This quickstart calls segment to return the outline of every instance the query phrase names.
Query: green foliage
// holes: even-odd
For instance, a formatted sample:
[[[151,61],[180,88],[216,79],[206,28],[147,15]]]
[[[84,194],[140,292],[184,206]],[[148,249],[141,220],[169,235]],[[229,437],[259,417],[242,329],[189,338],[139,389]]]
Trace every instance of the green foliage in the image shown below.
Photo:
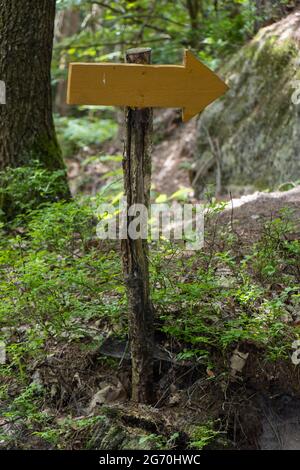
[[[96,249],[89,247],[95,226],[92,216],[91,208],[84,205],[80,206],[75,202],[55,203],[41,210],[35,211],[30,214],[30,221],[28,225],[25,239],[18,236],[10,238],[10,249],[3,249],[0,257],[7,275],[2,285],[3,302],[0,309],[0,322],[15,324],[15,313],[35,330],[39,327],[45,334],[53,333],[74,326],[72,319],[83,316],[86,320],[95,316],[101,317],[101,313],[109,316],[114,314],[115,305],[119,303],[115,294],[108,304],[101,297],[116,286],[114,280],[120,269],[117,255],[112,252],[99,253]],[[79,323],[77,330],[78,334],[80,330]],[[117,273],[112,274],[115,268]],[[8,316],[11,311],[12,317]]]
[[[1,396],[6,405],[8,420],[20,419],[24,421],[26,415],[37,433],[36,437],[42,438],[54,446],[65,446],[64,437],[82,425],[88,436],[94,426],[92,421],[56,425],[43,409],[46,390],[32,383],[32,364],[44,360],[53,347],[76,345],[93,348],[101,342],[102,330],[124,337],[127,332],[126,303],[119,248],[114,241],[99,241],[96,236],[96,223],[104,214],[97,214],[96,207],[101,202],[117,203],[120,195],[107,188],[95,197],[78,197],[70,201],[47,202],[47,193],[39,208],[32,208],[30,200],[22,199],[21,182],[19,178],[19,201],[22,214],[9,223],[3,223],[0,244],[0,322],[1,340],[6,343],[7,363],[1,366]],[[293,340],[300,334],[289,319],[299,308],[299,283],[300,249],[298,240],[294,235],[293,214],[285,210],[277,217],[266,223],[261,237],[255,244],[244,246],[242,254],[239,248],[239,241],[231,226],[219,225],[213,238],[218,240],[218,244],[206,245],[203,250],[192,253],[184,251],[184,244],[163,240],[151,242],[150,261],[152,295],[156,316],[156,326],[176,348],[177,358],[183,361],[193,361],[213,369],[216,357],[227,357],[236,346],[246,343],[259,347],[263,352],[266,361],[276,361],[288,358]],[[200,449],[213,440],[217,433],[208,426],[199,426],[191,439],[191,447]],[[52,174],[46,182],[47,173],[37,168],[30,173],[37,186],[42,182],[51,195]],[[213,200],[207,205],[207,223],[222,210],[223,205]],[[169,447],[175,444],[155,435],[147,438],[158,448]],[[19,392],[11,397],[7,385],[12,382]]]
[[[64,253],[75,250],[86,250],[86,246],[93,236],[96,222],[94,218],[93,209],[90,205],[75,200],[68,202],[57,202],[31,212],[29,216],[28,233],[32,241],[32,248],[42,252],[43,248],[56,253]]]
[[[166,441],[164,437],[160,435],[154,434],[150,434],[148,435],[143,436],[139,439],[139,443],[141,446],[145,446],[147,443],[148,445],[150,444],[152,449],[161,449],[161,450],[166,448]]]
[[[46,203],[57,200],[64,195],[67,196],[68,193],[66,185],[65,170],[50,171],[40,166],[38,162],[33,162],[31,165],[14,168],[8,168],[0,172],[0,221],[7,219],[11,219],[17,215],[25,214],[29,211]]]
[[[234,0],[230,2],[223,0],[215,2],[208,0],[198,0],[191,2],[175,2],[168,0],[152,3],[149,7],[149,1],[143,0],[129,1],[122,0],[107,2],[93,8],[92,2],[81,0],[61,0],[57,3],[59,8],[71,8],[76,9],[80,12],[81,28],[75,35],[63,38],[56,43],[53,66],[55,78],[65,73],[61,66],[62,62],[85,60],[101,61],[108,60],[120,60],[126,48],[144,46],[152,46],[154,62],[165,63],[181,62],[182,48],[189,47],[195,50],[205,62],[209,63],[213,66],[217,66],[225,54],[230,54],[256,32],[257,28],[271,19],[276,19],[289,7],[293,5],[295,1],[280,0],[259,5],[251,0]]]
[[[291,212],[284,209],[279,217],[266,223],[261,239],[255,244],[249,247],[242,255],[234,251],[235,239],[229,227],[222,236],[225,244],[223,252],[214,251],[213,256],[208,252],[195,253],[186,258],[179,246],[167,242],[156,250],[152,258],[152,281],[154,285],[153,298],[158,311],[162,330],[182,345],[182,349],[177,357],[184,360],[193,358],[209,364],[214,351],[223,352],[245,341],[263,347],[269,360],[288,357],[295,330],[286,319],[289,315],[291,301],[296,302],[295,294],[299,288],[299,268],[300,264],[298,240],[287,240],[295,229]],[[270,281],[281,283],[279,289],[274,289]],[[221,210],[216,209],[213,202],[212,211]],[[222,275],[224,269],[226,274]]]
[[[42,401],[42,389],[37,385],[33,383],[27,387],[25,387],[21,393],[13,400],[10,407],[8,411],[4,413],[4,417],[12,420],[21,418],[25,419],[29,421],[44,422],[47,420],[47,416],[43,413],[40,412],[40,409]]]
[[[102,319],[108,324],[113,323],[116,328],[123,309],[124,293],[120,273],[120,260],[118,254],[109,248],[99,251],[96,236],[96,220],[94,203],[89,199],[55,202],[51,204],[44,202],[51,193],[51,184],[56,181],[51,173],[46,181],[46,172],[38,168],[30,174],[37,187],[43,182],[42,188],[46,198],[41,200],[43,208],[31,210],[32,201],[25,198],[21,182],[16,188],[20,195],[14,202],[22,213],[8,225],[3,225],[6,231],[0,241],[0,265],[1,269],[0,284],[1,297],[0,310],[0,328],[4,327],[0,340],[4,340],[7,345],[7,354],[9,362],[2,372],[9,375],[17,371],[17,376],[21,382],[26,382],[28,364],[32,359],[43,356],[45,343],[52,338],[76,341],[92,334],[87,325],[93,318]],[[12,178],[9,188],[13,187],[14,182]],[[21,340],[17,340],[16,335],[21,335]],[[28,184],[25,179],[24,186]]]
[[[68,446],[68,443],[74,439],[74,434],[78,437],[81,433],[86,436],[87,446],[88,448],[88,435],[92,433],[96,426],[101,424],[105,420],[105,416],[88,417],[79,419],[68,417],[56,421],[52,415],[48,415],[46,411],[40,411],[42,407],[44,393],[42,388],[35,384],[31,384],[25,388],[19,396],[13,400],[8,410],[2,415],[8,424],[16,421],[23,426],[22,432],[26,431],[32,438],[36,436],[50,445],[54,448],[61,449]],[[8,433],[3,432],[0,436],[2,442],[7,442],[14,446],[14,438]],[[21,443],[24,438],[21,434],[19,438]]]
[[[246,262],[251,260],[254,268],[258,275],[269,281],[275,278],[278,283],[281,279],[288,278],[289,274],[297,273],[300,260],[300,251],[299,240],[289,240],[289,236],[296,230],[295,224],[292,218],[292,211],[289,209],[282,209],[280,216],[265,224],[264,232],[262,238],[255,246],[251,257],[248,257]],[[285,270],[281,269],[285,266]]]
[[[17,440],[21,441],[24,437],[22,433],[26,427],[29,432],[33,432],[34,426],[45,426],[49,420],[49,416],[45,412],[41,411],[43,403],[43,391],[41,387],[33,383],[24,387],[19,391],[19,395],[15,398],[12,401],[8,407],[8,409],[2,412],[2,418],[5,423],[10,423],[19,422],[20,434],[13,436],[12,433],[0,430],[0,440],[11,444],[13,447]]]
[[[87,118],[87,117],[74,118],[60,117],[57,116],[55,120],[57,134],[65,157],[70,156],[81,148],[85,146],[100,144],[107,140],[112,139],[116,134],[118,124],[110,119],[100,119],[96,116]]]
[[[190,448],[194,449],[201,450],[213,441],[219,434],[219,432],[214,430],[212,424],[213,423],[208,423],[205,425],[194,426],[189,432],[191,441],[190,442]]]
[[[105,421],[105,416],[100,415],[100,416],[91,417],[76,419],[69,417],[59,421],[59,423],[55,425],[55,424],[46,427],[41,431],[34,432],[34,436],[35,435],[50,443],[53,446],[58,449],[64,448],[68,443],[68,441],[72,442],[75,434],[77,437],[81,434],[86,435],[87,447],[88,449],[89,434],[91,434],[97,425],[101,425],[102,422]]]

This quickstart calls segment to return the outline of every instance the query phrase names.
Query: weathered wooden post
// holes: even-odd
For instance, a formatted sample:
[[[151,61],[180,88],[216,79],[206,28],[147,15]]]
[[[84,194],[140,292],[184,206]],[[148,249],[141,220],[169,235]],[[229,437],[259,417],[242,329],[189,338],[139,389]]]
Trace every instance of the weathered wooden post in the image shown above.
[[[128,236],[122,242],[123,268],[128,300],[128,310],[129,330],[132,364],[132,400],[142,403],[149,403],[153,398],[153,311],[150,296],[148,260],[148,244],[147,239],[138,238],[134,240]],[[128,208],[140,203],[148,209],[150,201],[151,169],[151,152],[153,125],[153,117],[152,108],[134,108],[128,107],[125,111],[125,153],[123,161],[125,195]],[[151,64],[151,49],[146,49],[131,49],[126,52],[126,63],[145,64]],[[132,218],[127,215],[127,228]]]

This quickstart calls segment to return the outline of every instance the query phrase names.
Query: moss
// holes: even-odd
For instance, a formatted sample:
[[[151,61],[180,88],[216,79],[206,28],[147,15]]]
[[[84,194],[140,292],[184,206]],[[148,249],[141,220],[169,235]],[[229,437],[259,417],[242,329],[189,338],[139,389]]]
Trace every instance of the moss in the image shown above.
[[[46,168],[50,170],[64,169],[65,167],[63,160],[61,151],[55,136],[43,135],[43,134],[36,137],[31,147],[30,151],[30,155],[32,160],[38,160]]]
[[[101,445],[100,449],[112,449],[110,448],[119,449],[122,445],[123,443],[126,438],[126,436],[123,429],[118,425],[113,425],[105,432],[102,438]]]
[[[255,61],[255,65],[256,73],[260,73],[264,76],[271,72],[276,75],[273,78],[282,76],[282,74],[286,75],[289,69],[295,73],[295,69],[293,65],[292,59],[296,57],[299,52],[295,44],[288,41],[278,44],[270,39],[269,38],[259,51]],[[256,42],[255,44],[251,47],[256,47]]]
[[[161,436],[147,432],[142,428],[125,425],[122,421],[122,413],[116,408],[109,408],[104,406],[101,410],[101,415],[104,419],[99,422],[94,427],[90,429],[90,436],[83,436],[86,443],[84,447],[87,449],[96,449],[107,450],[111,449],[120,450],[148,450],[161,448],[164,442],[164,438]]]

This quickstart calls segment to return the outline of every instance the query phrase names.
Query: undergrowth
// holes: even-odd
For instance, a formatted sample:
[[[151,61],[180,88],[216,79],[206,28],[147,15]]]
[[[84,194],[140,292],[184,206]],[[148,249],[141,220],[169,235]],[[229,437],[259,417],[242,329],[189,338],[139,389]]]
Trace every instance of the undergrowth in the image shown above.
[[[18,187],[13,184],[12,172],[7,177],[8,184],[1,191],[10,197],[14,192],[14,204],[20,215],[8,222],[3,220],[1,228],[0,251],[0,333],[0,343],[5,346],[6,358],[1,367],[0,409],[4,423],[17,422],[27,429],[27,433],[55,448],[68,447],[70,441],[64,437],[79,429],[89,429],[93,424],[101,422],[101,416],[74,421],[71,417],[57,424],[47,401],[48,391],[33,378],[34,365],[74,344],[93,349],[101,344],[102,338],[109,333],[121,337],[127,335],[126,301],[121,268],[119,243],[111,241],[99,241],[96,236],[96,208],[100,202],[111,202],[111,197],[107,192],[96,197],[78,197],[70,201],[46,202],[56,178],[52,175],[46,184],[47,173],[36,168],[36,176],[29,180],[19,177],[21,170],[10,170],[18,175]],[[263,349],[266,361],[289,360],[292,341],[300,336],[295,321],[299,312],[300,242],[293,235],[296,230],[291,212],[284,209],[275,219],[267,221],[259,241],[245,245],[241,251],[241,242],[230,224],[218,226],[214,216],[224,207],[215,203],[207,203],[207,243],[201,251],[188,252],[179,244],[163,240],[150,244],[150,262],[152,295],[155,311],[156,327],[173,346],[178,360],[199,362],[213,371],[217,356],[224,357],[242,343],[248,343]],[[199,426],[191,438],[190,447],[201,448],[214,438],[215,430]],[[24,198],[29,185],[43,188],[40,207],[32,209],[30,197]],[[1,429],[1,442],[5,445],[13,439],[5,424]],[[223,363],[223,373],[229,374],[229,366]],[[163,441],[157,438],[161,447]]]

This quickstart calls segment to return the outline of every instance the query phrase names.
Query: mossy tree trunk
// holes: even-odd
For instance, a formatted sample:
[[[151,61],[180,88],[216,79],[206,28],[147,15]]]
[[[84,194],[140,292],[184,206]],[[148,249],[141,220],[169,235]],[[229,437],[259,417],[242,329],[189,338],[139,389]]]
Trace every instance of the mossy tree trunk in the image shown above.
[[[0,79],[6,83],[6,105],[0,105],[0,170],[10,167],[17,167],[27,164],[32,160],[38,160],[46,169],[55,170],[64,168],[61,152],[56,137],[52,114],[51,80],[50,72],[53,42],[55,11],[55,0],[0,0]]]

